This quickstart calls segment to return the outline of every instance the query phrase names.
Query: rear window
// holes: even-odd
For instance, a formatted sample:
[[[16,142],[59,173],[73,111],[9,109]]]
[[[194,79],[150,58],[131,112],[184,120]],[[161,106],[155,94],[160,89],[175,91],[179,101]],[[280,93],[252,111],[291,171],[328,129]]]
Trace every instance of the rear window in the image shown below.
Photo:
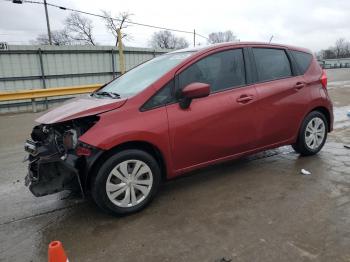
[[[299,51],[291,51],[301,71],[301,74],[303,74],[306,72],[310,65],[312,60],[312,56],[311,54]]]
[[[260,82],[265,81],[273,80],[292,76],[292,73],[290,63],[285,51],[280,49],[257,48],[253,48],[253,52],[256,64],[258,76],[258,79]]]

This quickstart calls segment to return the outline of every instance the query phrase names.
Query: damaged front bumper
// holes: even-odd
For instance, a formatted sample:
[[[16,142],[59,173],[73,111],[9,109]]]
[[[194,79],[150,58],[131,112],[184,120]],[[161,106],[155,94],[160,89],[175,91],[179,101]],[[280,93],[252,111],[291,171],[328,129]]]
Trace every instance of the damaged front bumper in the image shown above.
[[[37,196],[37,197],[55,193],[65,190],[80,191],[84,194],[84,191],[81,182],[80,173],[78,167],[78,157],[72,154],[68,154],[62,157],[58,156],[36,157],[26,150],[30,154],[29,157],[28,172],[25,181],[25,185],[28,186],[33,195]]]
[[[92,119],[82,120],[56,125],[40,125],[34,127],[30,138],[25,143],[24,148],[28,155],[27,159],[28,163],[28,172],[25,179],[25,185],[28,186],[33,195],[38,197],[51,194],[65,190],[78,191],[84,196],[88,181],[87,176],[93,164],[103,151],[79,141],[78,138],[93,125]]]

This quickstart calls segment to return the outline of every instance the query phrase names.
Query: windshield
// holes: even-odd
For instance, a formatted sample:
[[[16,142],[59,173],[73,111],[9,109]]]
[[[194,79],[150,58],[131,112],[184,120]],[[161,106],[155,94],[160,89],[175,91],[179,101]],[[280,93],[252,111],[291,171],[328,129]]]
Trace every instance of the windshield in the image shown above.
[[[140,65],[134,68],[118,78],[113,81],[98,91],[98,93],[103,92],[113,93],[118,95],[120,97],[129,97],[134,95],[138,93],[146,88],[157,80],[167,72],[192,54],[194,52],[183,52],[179,53],[166,54],[159,56]]]

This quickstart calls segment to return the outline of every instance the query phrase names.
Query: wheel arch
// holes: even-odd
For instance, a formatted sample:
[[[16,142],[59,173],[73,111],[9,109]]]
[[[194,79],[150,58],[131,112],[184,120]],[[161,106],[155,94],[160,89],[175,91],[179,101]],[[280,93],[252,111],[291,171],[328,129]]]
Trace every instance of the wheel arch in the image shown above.
[[[324,106],[313,106],[315,107],[311,107],[309,111],[308,110],[300,121],[298,125],[298,128],[297,135],[293,138],[294,142],[297,142],[299,132],[304,120],[311,112],[316,111],[320,112],[321,113],[326,117],[327,123],[327,131],[328,133],[332,131],[331,114],[328,108]]]
[[[327,131],[330,132],[331,130],[331,115],[329,111],[326,107],[321,106],[317,106],[319,107],[316,107],[309,111],[306,115],[307,115],[312,112],[315,111],[317,111],[321,113],[326,117],[327,121]]]
[[[142,150],[148,153],[153,156],[159,165],[161,171],[162,181],[165,181],[167,178],[167,168],[165,159],[162,153],[158,147],[153,144],[149,142],[143,141],[128,141],[115,146],[108,150],[104,152],[96,159],[87,173],[85,181],[85,190],[91,190],[91,185],[96,174],[99,169],[106,159],[115,154],[124,150],[131,149],[137,149]]]

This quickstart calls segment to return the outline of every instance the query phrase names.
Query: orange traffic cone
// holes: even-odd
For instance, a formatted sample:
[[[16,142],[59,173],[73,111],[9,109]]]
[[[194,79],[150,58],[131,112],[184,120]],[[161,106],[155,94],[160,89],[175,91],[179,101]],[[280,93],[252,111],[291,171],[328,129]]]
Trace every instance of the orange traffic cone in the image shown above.
[[[64,250],[63,247],[62,243],[59,241],[53,241],[49,244],[48,251],[48,261],[51,262],[69,262]]]

